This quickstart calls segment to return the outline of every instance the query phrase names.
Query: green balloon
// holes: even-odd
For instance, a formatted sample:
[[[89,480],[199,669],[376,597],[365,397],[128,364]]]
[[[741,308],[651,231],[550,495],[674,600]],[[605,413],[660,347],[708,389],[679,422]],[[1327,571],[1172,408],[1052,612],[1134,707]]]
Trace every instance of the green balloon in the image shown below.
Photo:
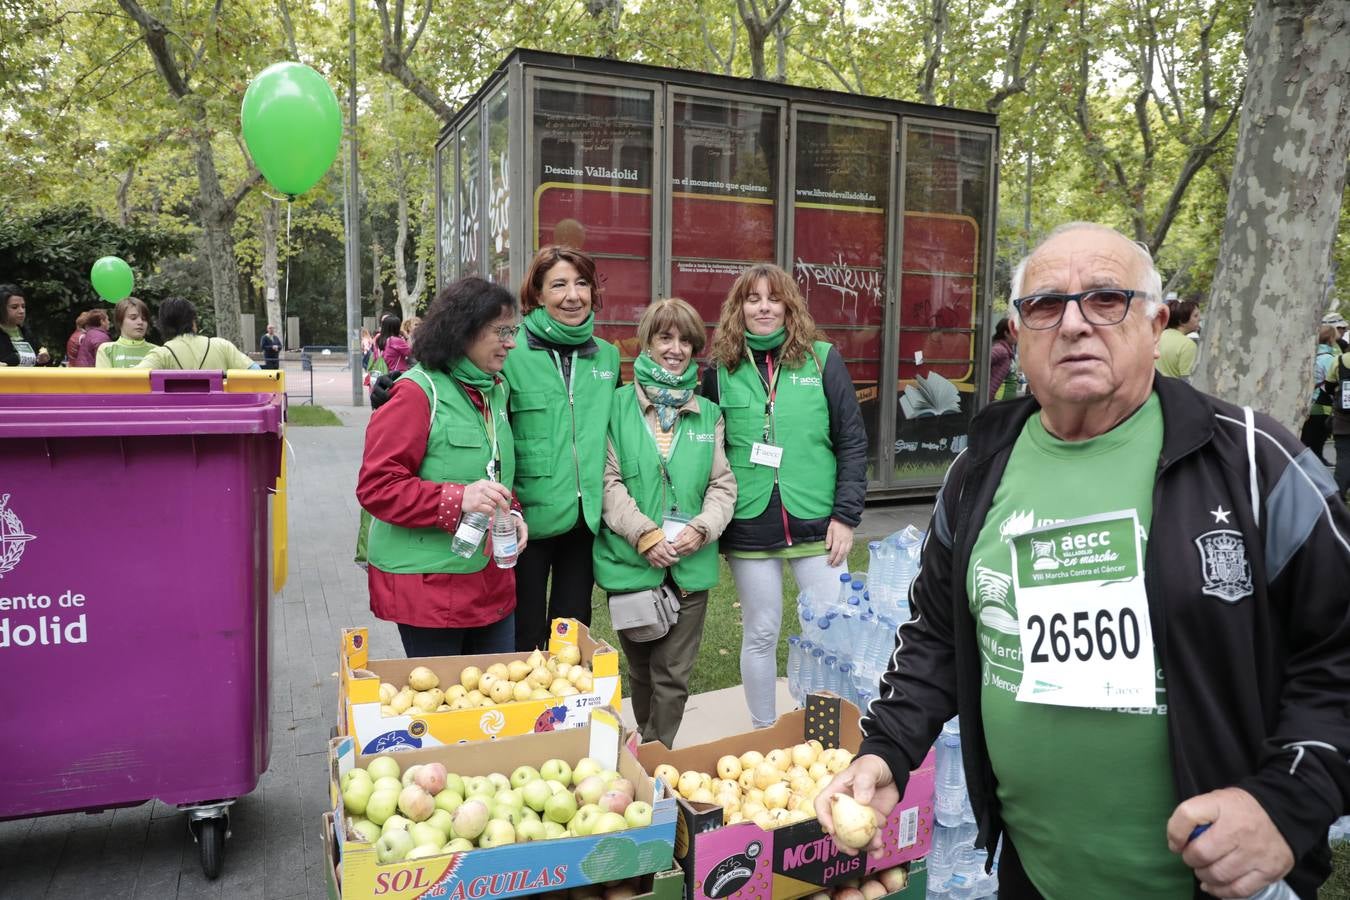
[[[302,194],[321,179],[335,160],[342,137],[341,111],[333,90],[317,71],[301,63],[283,62],[268,67],[254,78],[245,92],[241,112],[242,136],[258,169],[275,189],[290,196]]]
[[[91,268],[90,279],[93,286],[101,298],[110,303],[115,303],[131,295],[134,284],[134,276],[131,268],[123,259],[113,256],[106,256],[97,260]]]

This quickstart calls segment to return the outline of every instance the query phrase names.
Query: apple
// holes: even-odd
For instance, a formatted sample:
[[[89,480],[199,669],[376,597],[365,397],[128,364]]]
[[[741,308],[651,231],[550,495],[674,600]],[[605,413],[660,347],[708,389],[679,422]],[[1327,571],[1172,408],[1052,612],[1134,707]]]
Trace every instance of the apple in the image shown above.
[[[594,690],[594,679],[592,674],[584,670],[574,683],[574,685],[578,692],[583,693],[592,693]]]
[[[668,764],[659,764],[654,771],[654,776],[664,782],[671,790],[675,790],[680,774],[676,768]]]
[[[436,827],[428,822],[419,822],[413,824],[408,830],[413,839],[414,846],[430,845],[439,848],[448,840],[448,836],[444,834]]]
[[[553,793],[549,786],[550,783],[539,778],[528,782],[519,788],[523,799],[527,807],[537,812],[542,812],[548,799]]]
[[[593,775],[597,775],[604,771],[604,767],[597,761],[590,757],[584,757],[572,768],[572,782],[573,786],[578,786],[584,779]]]
[[[561,759],[554,758],[546,761],[540,766],[539,771],[542,778],[548,781],[560,783],[566,785],[571,785],[572,770],[569,764]]]
[[[463,699],[471,706],[475,707],[478,706],[485,696],[477,689],[473,689],[468,691]]]
[[[610,789],[603,793],[599,799],[598,804],[602,810],[622,814],[633,800],[627,793]]]
[[[578,811],[578,805],[573,793],[562,791],[552,795],[545,801],[543,811],[545,818],[564,825],[571,821]]]
[[[560,663],[567,663],[570,665],[577,665],[581,660],[581,653],[579,647],[574,644],[563,644],[555,655]]]
[[[469,840],[459,837],[454,837],[443,848],[446,852],[455,853],[459,853],[469,851],[475,849],[474,844]]]
[[[452,812],[439,808],[437,808],[432,814],[427,823],[439,829],[443,833],[442,843],[451,837],[453,817]]]
[[[598,775],[591,775],[578,782],[575,791],[579,806],[591,803],[597,803],[605,790],[604,780]]]
[[[880,881],[870,878],[862,883],[860,890],[865,900],[878,900],[889,892],[886,888]]]
[[[368,799],[365,811],[367,818],[377,825],[381,825],[397,811],[399,792],[391,789],[375,790]]]
[[[504,790],[508,790],[512,788],[509,778],[505,775],[497,772],[493,772],[485,776],[492,785],[494,789],[494,793]]]
[[[529,700],[549,700],[553,699],[553,695],[544,688],[535,688],[530,692]]]
[[[691,802],[709,804],[715,803],[715,797],[711,790],[700,785],[687,799]]]
[[[437,793],[434,798],[434,804],[437,810],[443,811],[452,814],[458,807],[463,802],[463,798],[461,794],[448,787]]]
[[[366,771],[370,778],[376,781],[383,777],[390,777],[399,778],[401,771],[399,763],[392,756],[382,755],[374,758],[366,765]]]
[[[417,772],[413,779],[415,783],[428,793],[434,796],[446,788],[448,774],[444,765],[438,762],[433,762],[417,767]]]
[[[579,808],[569,823],[570,830],[577,836],[588,836],[592,834],[595,825],[602,813],[598,806],[591,804]]]
[[[498,819],[509,822],[513,827],[525,819],[523,809],[515,807],[509,804],[498,802],[491,806],[490,811],[490,819]]]
[[[414,846],[413,839],[407,830],[397,829],[383,835],[375,843],[378,862],[383,865],[403,861]]]
[[[497,792],[497,788],[485,776],[473,776],[464,779],[465,799],[472,798],[493,798]]]
[[[402,790],[403,785],[399,778],[390,776],[385,776],[376,780],[373,785],[373,790],[376,792],[383,790],[393,790],[396,794]]]
[[[513,702],[516,684],[506,679],[499,679],[490,687],[490,695],[494,703],[508,703]]]
[[[416,846],[404,857],[404,861],[408,862],[420,859],[439,855],[444,852],[440,844],[425,844]]]
[[[517,789],[522,788],[528,783],[540,779],[540,771],[529,765],[521,765],[514,770],[511,774],[509,780],[512,787]]]
[[[791,758],[794,765],[800,766],[806,768],[816,761],[820,752],[818,743],[814,746],[810,743],[802,743],[793,746],[790,751]]]
[[[565,676],[567,681],[575,687],[579,685],[580,680],[588,674],[587,670],[584,667],[578,666],[571,667]]]
[[[550,693],[556,696],[562,696],[567,690],[576,690],[567,679],[559,677],[552,680],[547,687]]]
[[[382,833],[380,826],[365,818],[351,820],[349,826],[349,831],[354,831],[364,840],[368,842],[373,843],[379,839]]]
[[[524,807],[523,793],[519,789],[509,788],[497,792],[494,796],[494,803],[504,805],[519,810]]]
[[[477,838],[484,830],[488,821],[488,806],[480,800],[474,799],[465,801],[454,813],[452,819],[452,832],[454,836],[471,841]]]
[[[545,839],[557,839],[566,836],[568,832],[565,824],[558,823],[546,818],[542,823],[544,830]]]
[[[754,783],[757,788],[764,789],[782,780],[783,772],[770,762],[766,761],[757,765],[754,769]]]
[[[340,782],[340,786],[341,790],[345,791],[353,781],[365,781],[373,786],[374,780],[367,770],[360,768],[354,768],[342,775]]]
[[[754,773],[754,769],[744,769],[737,780],[739,785],[742,790],[749,790],[755,788]]]
[[[422,767],[419,765],[414,765],[405,770],[402,774],[401,779],[401,784],[404,788],[413,783],[415,777],[418,771]]]
[[[403,789],[399,796],[398,801],[399,810],[412,821],[420,822],[428,820],[435,808],[434,799],[427,792],[414,783]]]
[[[551,794],[562,793],[572,793],[571,789],[565,784],[555,781],[545,781],[549,788]]]
[[[459,683],[466,691],[473,692],[477,687],[480,679],[481,673],[478,667],[472,666],[468,666],[462,670],[459,676]]]
[[[478,842],[480,848],[489,848],[516,843],[516,837],[514,826],[508,821],[493,818],[489,821]]]
[[[624,811],[624,816],[630,828],[642,828],[651,825],[653,809],[650,803],[638,800],[630,803]]]
[[[719,776],[724,779],[735,780],[740,776],[742,769],[739,758],[733,755],[725,755],[718,759],[716,766]]]
[[[521,842],[527,842],[547,839],[543,823],[537,820],[524,820],[515,826],[516,838]]]
[[[601,896],[601,900],[630,900],[637,896],[637,890],[629,883],[621,882],[607,886]]]
[[[384,834],[394,830],[409,830],[413,823],[408,819],[400,815],[395,814],[386,819],[381,828],[381,833]]]
[[[617,832],[627,830],[628,823],[624,816],[616,812],[608,811],[600,813],[593,826],[591,832],[594,835]]]
[[[374,786],[368,777],[364,779],[353,779],[342,792],[344,808],[348,813],[358,816],[365,814],[368,802],[374,791]]]
[[[906,870],[899,866],[887,869],[875,874],[887,891],[887,893],[894,893],[903,889],[907,883],[908,879]]]

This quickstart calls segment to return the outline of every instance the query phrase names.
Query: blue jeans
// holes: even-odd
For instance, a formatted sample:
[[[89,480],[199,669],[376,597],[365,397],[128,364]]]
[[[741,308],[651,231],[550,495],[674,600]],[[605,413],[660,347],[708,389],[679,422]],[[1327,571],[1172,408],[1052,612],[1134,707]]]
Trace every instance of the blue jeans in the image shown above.
[[[515,643],[514,612],[496,623],[470,628],[429,628],[396,623],[407,658],[492,654],[513,652]]]

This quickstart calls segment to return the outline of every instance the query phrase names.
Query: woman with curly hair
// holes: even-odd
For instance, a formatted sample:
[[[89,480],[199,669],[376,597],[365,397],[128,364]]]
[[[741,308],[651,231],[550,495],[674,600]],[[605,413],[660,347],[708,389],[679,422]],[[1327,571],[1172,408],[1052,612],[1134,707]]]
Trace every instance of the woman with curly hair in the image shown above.
[[[818,339],[815,325],[792,277],[776,265],[760,264],[748,268],[737,278],[723,306],[702,393],[721,407],[725,422],[726,452],[738,489],[734,517],[720,538],[740,597],[744,623],[740,666],[753,726],[768,727],[776,718],[777,649],[782,613],[782,563],[786,559],[800,588],[821,597],[835,590],[862,514],[867,476],[867,436],[853,385],[840,354],[830,343]]]
[[[507,417],[508,387],[500,373],[516,336],[515,300],[507,290],[478,278],[465,278],[446,287],[436,297],[414,337],[413,354],[418,362],[393,383],[388,399],[371,415],[356,492],[359,503],[373,516],[368,539],[368,579],[371,609],[377,618],[396,622],[407,657],[508,653],[514,646],[515,576],[511,569],[498,568],[486,538],[467,559],[451,551],[463,514],[511,509],[516,518],[518,546],[524,549],[528,530],[511,493],[515,478],[515,445]]]
[[[551,619],[566,616],[590,625],[593,583],[592,550],[601,516],[606,439],[612,398],[620,376],[618,351],[612,344],[594,336],[594,310],[602,305],[594,260],[573,248],[550,246],[538,251],[519,290],[525,339],[510,353],[504,373],[512,388],[511,418],[518,455],[518,491],[533,538],[530,550],[521,554],[517,568],[516,648],[519,652],[547,646]]]

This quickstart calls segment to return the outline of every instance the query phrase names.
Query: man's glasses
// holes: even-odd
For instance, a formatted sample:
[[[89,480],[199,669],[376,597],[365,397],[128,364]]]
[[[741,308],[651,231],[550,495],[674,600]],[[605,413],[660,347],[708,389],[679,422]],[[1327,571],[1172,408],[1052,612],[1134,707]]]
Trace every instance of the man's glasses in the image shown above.
[[[495,326],[490,329],[502,343],[514,340],[520,329],[520,325],[512,325],[508,326]]]
[[[1147,292],[1130,289],[1095,289],[1074,294],[1046,293],[1031,295],[1013,300],[1012,304],[1017,312],[1021,325],[1032,330],[1044,330],[1056,327],[1061,323],[1065,310],[1070,302],[1077,303],[1082,317],[1092,325],[1109,326],[1118,324],[1125,319],[1132,299],[1137,296],[1148,297]]]

